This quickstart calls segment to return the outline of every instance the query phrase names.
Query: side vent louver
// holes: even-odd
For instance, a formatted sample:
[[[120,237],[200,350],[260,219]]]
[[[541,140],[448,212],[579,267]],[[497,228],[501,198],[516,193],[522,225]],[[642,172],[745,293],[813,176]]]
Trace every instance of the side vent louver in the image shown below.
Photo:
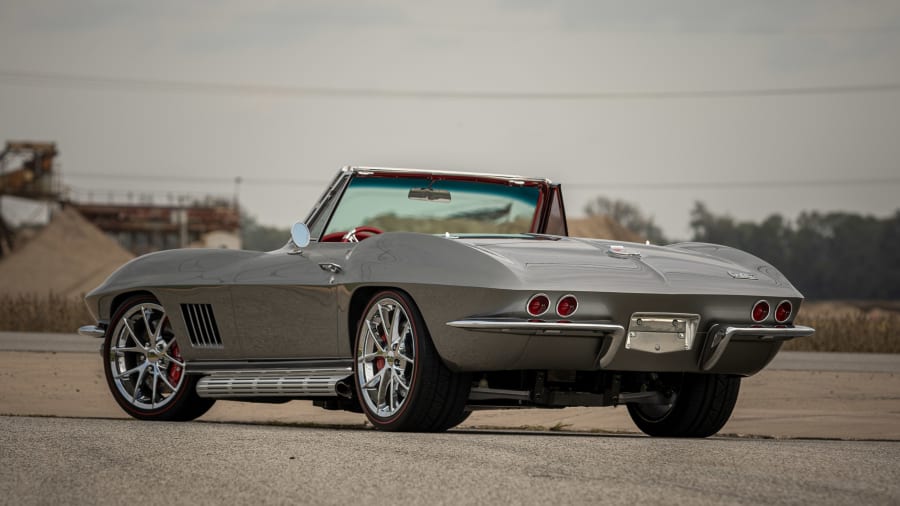
[[[182,304],[181,308],[192,346],[197,347],[222,347],[222,341],[216,323],[211,304]]]

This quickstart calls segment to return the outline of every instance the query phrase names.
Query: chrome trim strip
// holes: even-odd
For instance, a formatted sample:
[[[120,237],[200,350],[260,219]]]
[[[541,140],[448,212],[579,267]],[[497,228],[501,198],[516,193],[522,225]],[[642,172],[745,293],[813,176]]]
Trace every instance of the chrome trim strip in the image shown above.
[[[197,383],[196,390],[199,397],[215,398],[265,397],[337,396],[336,387],[338,382],[352,375],[352,370],[349,366],[338,368],[259,370],[243,370],[219,371],[203,377]]]
[[[284,371],[305,370],[350,369],[353,363],[351,359],[335,358],[323,358],[319,359],[290,360],[274,359],[232,360],[206,360],[188,361],[184,371],[189,374],[224,374],[239,371],[247,372],[260,371]]]
[[[338,173],[316,201],[313,207],[306,217],[304,222],[308,227],[312,227],[314,223],[319,217],[319,213],[323,210],[323,206],[332,198],[334,198],[334,193],[338,188],[342,182],[349,180],[350,167],[343,167]],[[312,233],[312,228],[309,229]]]
[[[707,334],[705,349],[701,355],[701,370],[706,371],[711,370],[719,361],[733,338],[737,341],[784,341],[800,337],[814,336],[815,329],[807,326],[777,327],[757,327],[733,326],[725,324],[717,324],[712,327]]]
[[[77,331],[79,335],[87,337],[100,338],[104,338],[106,330],[96,325],[87,325],[80,327]]]
[[[563,323],[555,322],[535,322],[512,319],[466,319],[447,322],[446,325],[467,330],[511,333],[518,334],[539,334],[562,335],[573,335],[572,332],[620,335],[624,336],[625,330],[621,325],[606,323],[582,322]]]

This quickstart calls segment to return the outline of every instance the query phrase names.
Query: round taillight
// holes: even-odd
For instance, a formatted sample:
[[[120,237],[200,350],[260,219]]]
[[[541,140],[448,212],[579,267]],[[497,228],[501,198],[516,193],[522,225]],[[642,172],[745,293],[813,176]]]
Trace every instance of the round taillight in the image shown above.
[[[779,323],[783,323],[787,321],[790,317],[792,313],[792,305],[790,301],[786,300],[780,302],[775,311],[775,320]]]
[[[756,302],[752,310],[752,318],[754,322],[761,322],[765,320],[769,314],[770,310],[770,304],[764,300],[759,300],[761,301]]]
[[[527,303],[527,312],[532,316],[536,317],[542,315],[549,309],[550,301],[546,294],[537,294],[531,297]]]
[[[560,317],[565,318],[570,316],[575,313],[578,305],[577,299],[572,295],[566,295],[559,300],[556,307],[556,312]]]

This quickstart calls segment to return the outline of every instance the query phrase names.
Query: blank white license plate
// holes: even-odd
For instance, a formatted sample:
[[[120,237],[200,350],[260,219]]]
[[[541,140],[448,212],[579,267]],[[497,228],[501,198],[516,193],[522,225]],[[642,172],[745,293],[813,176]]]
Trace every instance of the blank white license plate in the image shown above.
[[[626,349],[655,353],[666,353],[686,351],[692,348],[699,324],[700,316],[696,314],[638,313],[634,313],[631,317],[627,333]]]

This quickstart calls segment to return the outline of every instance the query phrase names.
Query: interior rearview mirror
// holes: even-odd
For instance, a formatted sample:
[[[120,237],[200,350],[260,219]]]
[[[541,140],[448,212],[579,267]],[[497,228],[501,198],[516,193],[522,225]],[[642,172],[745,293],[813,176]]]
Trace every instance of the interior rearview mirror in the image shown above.
[[[408,199],[414,200],[449,203],[451,200],[451,195],[449,191],[445,190],[438,190],[431,188],[413,188],[409,190]]]

